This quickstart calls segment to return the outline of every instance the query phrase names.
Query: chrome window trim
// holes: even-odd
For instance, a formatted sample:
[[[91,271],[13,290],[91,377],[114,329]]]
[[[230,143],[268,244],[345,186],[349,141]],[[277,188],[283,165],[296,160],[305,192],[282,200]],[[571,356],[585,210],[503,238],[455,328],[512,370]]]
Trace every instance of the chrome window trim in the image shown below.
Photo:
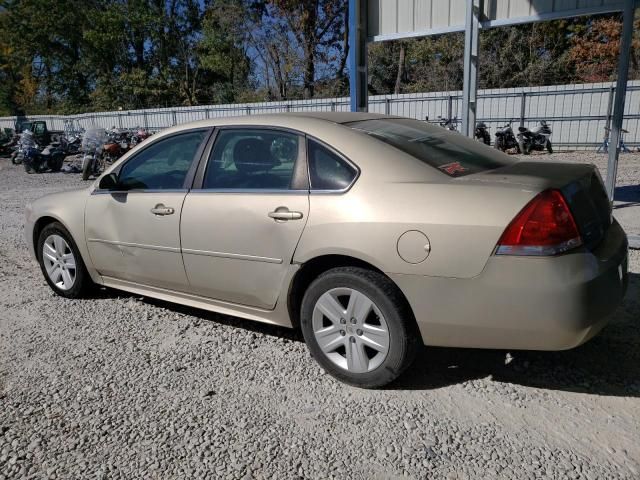
[[[307,164],[307,168],[309,187],[309,194],[319,194],[323,195],[332,194],[343,194],[348,192],[358,180],[361,174],[361,169],[353,162],[343,154],[325,142],[312,135],[305,134],[306,142]],[[328,150],[354,169],[356,173],[349,185],[342,189],[313,189],[311,181],[308,140],[312,140]]]
[[[207,189],[193,189],[189,191],[189,194],[201,194],[205,193],[216,194],[246,194],[250,193],[263,194],[275,194],[308,195],[309,191],[305,189],[299,189],[295,190],[287,189],[235,189],[213,188]]]
[[[121,195],[135,193],[187,193],[190,191],[187,189],[143,189],[121,190],[111,190],[99,189],[97,188],[91,192],[91,195],[105,195],[103,194]]]

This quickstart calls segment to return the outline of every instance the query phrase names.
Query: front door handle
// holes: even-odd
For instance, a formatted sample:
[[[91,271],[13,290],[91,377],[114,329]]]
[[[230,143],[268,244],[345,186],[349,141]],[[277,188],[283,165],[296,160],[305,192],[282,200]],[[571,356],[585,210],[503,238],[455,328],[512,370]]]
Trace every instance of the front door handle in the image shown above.
[[[268,213],[269,217],[277,221],[299,220],[303,218],[303,213],[298,211],[291,211],[286,207],[279,207],[274,210]]]
[[[155,207],[150,210],[151,213],[158,216],[170,215],[174,213],[175,212],[174,208],[170,207],[166,207],[162,204],[157,204]]]

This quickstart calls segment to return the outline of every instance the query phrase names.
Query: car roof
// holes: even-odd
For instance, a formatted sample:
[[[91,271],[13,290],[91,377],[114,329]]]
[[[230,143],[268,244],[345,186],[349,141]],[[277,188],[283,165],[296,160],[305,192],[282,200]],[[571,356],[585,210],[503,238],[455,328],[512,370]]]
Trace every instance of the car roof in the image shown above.
[[[368,120],[380,118],[398,118],[396,117],[391,117],[388,115],[365,112],[295,112],[291,113],[281,114],[279,115],[306,118],[311,118],[323,120],[341,124],[351,122]]]
[[[305,128],[301,128],[300,120],[307,120],[306,126],[326,124],[340,125],[352,122],[383,118],[402,118],[380,114],[364,112],[287,112],[283,113],[253,114],[251,115],[218,117],[181,124],[163,130],[157,135],[162,136],[172,133],[194,128],[207,128],[211,127],[236,125],[271,126],[287,127],[296,129],[305,130]]]

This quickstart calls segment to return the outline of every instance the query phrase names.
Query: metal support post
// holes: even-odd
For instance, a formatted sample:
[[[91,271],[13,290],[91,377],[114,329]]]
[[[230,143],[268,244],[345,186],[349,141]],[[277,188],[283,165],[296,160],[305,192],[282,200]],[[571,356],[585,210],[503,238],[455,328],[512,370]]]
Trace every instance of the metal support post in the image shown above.
[[[364,112],[368,111],[368,96],[367,87],[368,83],[367,74],[367,6],[368,0],[349,0],[349,23],[350,27],[349,36],[350,106],[350,111],[355,112],[360,111]]]
[[[619,145],[621,134],[627,83],[633,27],[635,0],[625,0],[623,15],[623,23],[622,36],[620,48],[617,80],[613,106],[613,114],[609,141],[608,162],[606,183],[607,191],[610,201],[613,201],[616,181],[619,152]]]
[[[464,61],[463,97],[462,114],[462,134],[468,136],[473,136],[475,128],[477,105],[477,80],[478,58],[479,30],[480,24],[479,17],[482,11],[482,0],[467,0],[467,8],[465,18],[465,38]]]
[[[520,118],[520,127],[524,127],[525,120],[526,114],[526,92],[523,91],[521,94]]]

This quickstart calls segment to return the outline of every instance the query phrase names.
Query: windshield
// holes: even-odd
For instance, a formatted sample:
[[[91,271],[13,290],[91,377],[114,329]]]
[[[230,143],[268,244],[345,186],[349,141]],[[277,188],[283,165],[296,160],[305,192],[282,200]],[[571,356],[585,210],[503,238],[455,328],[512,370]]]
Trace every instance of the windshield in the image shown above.
[[[515,163],[508,157],[458,133],[420,121],[408,119],[394,119],[384,118],[345,123],[345,125],[364,132],[404,152],[452,177],[457,177],[491,170]]]

